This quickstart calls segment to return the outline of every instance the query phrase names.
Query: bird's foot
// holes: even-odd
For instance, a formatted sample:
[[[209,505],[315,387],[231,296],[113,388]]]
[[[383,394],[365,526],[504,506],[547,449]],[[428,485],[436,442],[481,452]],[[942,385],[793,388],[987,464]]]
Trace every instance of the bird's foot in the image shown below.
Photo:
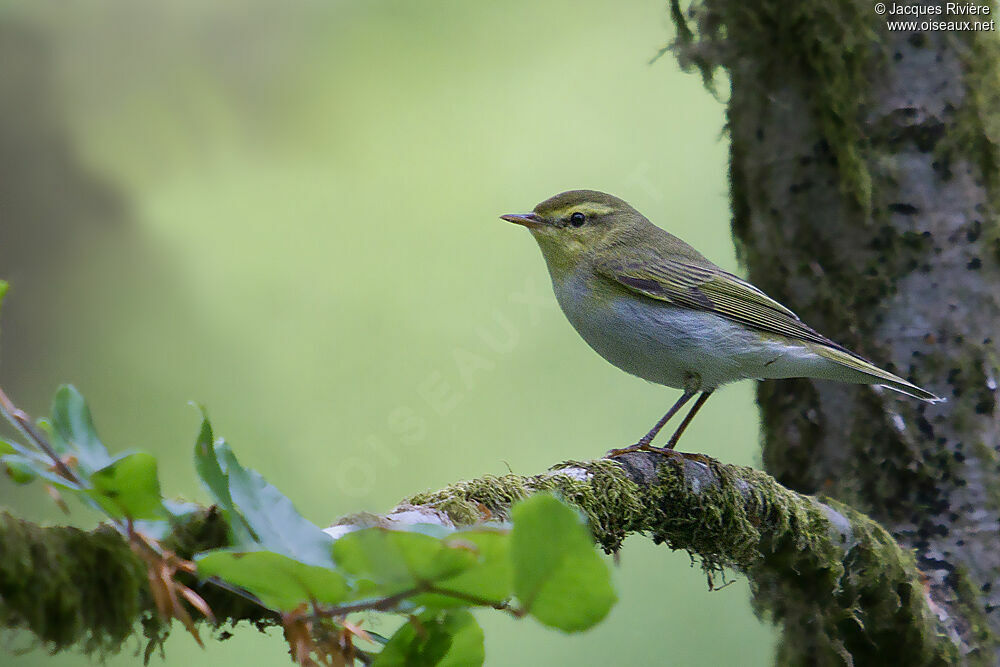
[[[658,448],[650,446],[648,443],[640,442],[630,446],[622,448],[611,449],[606,455],[606,458],[612,458],[620,456],[624,454],[642,451],[658,451]]]
[[[665,456],[675,457],[679,457],[702,464],[707,465],[711,462],[710,458],[702,454],[698,453],[681,452],[669,447],[665,447],[661,448],[651,447],[650,450]]]
[[[613,449],[606,454],[606,458],[614,458],[625,454],[637,452],[651,452],[670,457],[678,457],[706,465],[710,463],[711,459],[703,454],[683,452],[667,447],[655,447],[641,442],[628,447]]]

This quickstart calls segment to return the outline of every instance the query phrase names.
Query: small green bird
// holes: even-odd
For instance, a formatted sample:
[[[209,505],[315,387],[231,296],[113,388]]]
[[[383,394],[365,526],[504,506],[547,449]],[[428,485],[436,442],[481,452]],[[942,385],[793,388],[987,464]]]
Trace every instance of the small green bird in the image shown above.
[[[537,205],[532,213],[499,216],[504,220],[527,227],[540,247],[550,273],[557,301],[571,324],[594,350],[618,368],[654,383],[683,389],[683,395],[639,442],[614,454],[636,449],[663,451],[672,450],[689,423],[715,389],[735,380],[805,377],[882,386],[933,404],[943,399],[873,364],[808,327],[792,311],[746,281],[719,268],[684,241],[659,228],[623,200],[598,191],[577,190],[561,193]],[[669,419],[700,391],[699,397],[662,450],[649,445]]]

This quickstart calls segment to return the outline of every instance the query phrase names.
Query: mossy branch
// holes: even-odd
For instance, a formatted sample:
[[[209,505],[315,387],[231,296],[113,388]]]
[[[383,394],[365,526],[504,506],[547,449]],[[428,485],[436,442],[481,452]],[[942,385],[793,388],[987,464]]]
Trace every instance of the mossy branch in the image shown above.
[[[806,624],[826,630],[801,634],[824,645],[809,647],[812,655],[850,662],[891,654],[912,665],[947,664],[957,658],[956,643],[942,634],[912,557],[879,525],[848,507],[791,492],[760,471],[722,464],[706,457],[684,458],[634,452],[614,461],[565,462],[538,476],[488,476],[408,498],[387,515],[358,514],[346,517],[328,530],[334,536],[363,526],[426,523],[466,526],[488,519],[505,518],[514,501],[538,491],[551,490],[576,506],[589,518],[596,540],[608,553],[617,550],[627,535],[639,532],[674,549],[684,549],[701,562],[709,577],[727,567],[746,573],[754,589],[758,612],[787,624]],[[89,533],[70,528],[41,527],[4,515],[0,519],[0,620],[3,626],[27,628],[51,650],[80,645],[87,650],[114,650],[142,624],[146,635],[159,640],[163,634],[146,588],[143,568],[118,533],[100,528]],[[208,508],[187,525],[179,526],[165,543],[182,555],[223,545],[225,534],[218,514]],[[198,588],[222,620],[267,623],[275,619],[235,595],[204,585]],[[787,618],[792,608],[798,617]]]

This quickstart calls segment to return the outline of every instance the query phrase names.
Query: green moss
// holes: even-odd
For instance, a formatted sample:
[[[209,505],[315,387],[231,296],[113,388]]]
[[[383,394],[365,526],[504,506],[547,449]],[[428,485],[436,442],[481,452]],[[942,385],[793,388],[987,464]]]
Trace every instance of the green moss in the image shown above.
[[[984,179],[984,184],[990,192],[990,198],[994,211],[1000,210],[1000,110],[1000,80],[995,65],[1000,59],[1000,43],[993,32],[981,31],[970,31],[954,34],[949,38],[958,42],[954,52],[960,55],[965,72],[964,81],[966,96],[964,103],[957,111],[953,127],[949,128],[941,153],[944,159],[949,159],[954,155],[963,156],[978,167]],[[982,220],[990,227],[987,237],[995,238],[998,225],[996,219]]]
[[[553,490],[586,512],[604,548],[615,549],[629,531],[647,532],[655,541],[693,554],[710,575],[732,567],[746,572],[751,580],[758,612],[788,626],[782,655],[788,660],[801,655],[817,656],[818,664],[879,664],[879,651],[892,645],[906,665],[945,665],[958,658],[954,645],[937,635],[936,622],[924,601],[922,581],[911,554],[899,548],[891,536],[872,520],[848,507],[828,500],[826,508],[814,499],[789,491],[764,472],[707,461],[705,466],[667,458],[656,468],[655,483],[636,485],[615,461],[567,462],[544,475],[528,478],[509,476],[465,482],[442,491],[413,497],[407,502],[432,504],[462,523],[479,521],[487,514],[505,517],[511,503],[535,490]],[[558,473],[563,467],[588,470],[588,480]]]
[[[619,462],[603,459],[589,462],[568,461],[553,467],[553,475],[545,476],[535,482],[535,488],[551,490],[581,509],[587,517],[596,541],[606,552],[611,553],[618,550],[627,534],[640,529],[645,518],[645,503],[639,486],[629,479]],[[558,474],[559,470],[570,467],[586,469],[589,477],[586,481]]]
[[[106,655],[117,652],[140,624],[147,641],[147,653],[161,645],[171,627],[162,621],[154,610],[144,566],[117,532],[105,526],[89,532],[70,527],[42,527],[2,513],[0,520],[0,627],[28,629],[46,649],[53,652],[75,647],[89,653]],[[162,543],[164,547],[187,559],[196,552],[228,545],[225,523],[216,508],[209,508],[193,514]],[[256,604],[215,587],[200,586],[192,575],[178,574],[178,579],[201,594],[220,621],[246,620],[259,626],[274,623],[277,619]]]
[[[671,17],[677,28],[677,37],[672,47],[682,67],[698,69],[710,88],[717,67],[729,68],[731,76],[738,57],[755,54],[756,76],[765,89],[756,92],[761,95],[784,86],[791,67],[797,80],[806,84],[804,92],[813,116],[837,166],[843,192],[865,212],[871,210],[872,186],[866,156],[867,143],[861,123],[861,114],[872,75],[885,60],[885,54],[875,27],[877,17],[867,5],[850,2],[823,3],[770,0],[748,4],[739,0],[707,0],[692,3],[686,13],[681,9],[679,0],[671,0]]]
[[[40,527],[3,513],[0,517],[0,610],[0,626],[29,629],[49,651],[59,651],[75,645],[87,652],[105,654],[117,651],[132,632],[136,621],[148,606],[145,570],[118,534],[110,529],[103,528],[91,533],[68,527]]]
[[[552,491],[582,511],[587,517],[597,542],[609,553],[618,549],[627,532],[634,530],[643,511],[637,485],[629,479],[618,463],[609,459],[585,462],[568,461],[554,467],[550,472],[532,477],[522,477],[514,475],[486,476],[475,480],[458,483],[439,491],[419,494],[405,500],[404,503],[430,506],[446,514],[456,525],[465,526],[491,519],[507,519],[511,505],[535,491]],[[577,468],[586,471],[587,480],[559,472],[568,468]]]
[[[173,552],[183,559],[191,559],[196,552],[229,546],[230,542],[227,525],[221,511],[215,506],[197,511],[187,516],[184,522],[174,526],[172,532],[162,543],[163,547]]]
[[[828,499],[825,508],[814,499],[786,490],[765,473],[709,461],[709,475],[684,475],[693,468],[671,463],[660,467],[658,484],[649,489],[656,509],[645,519],[654,539],[690,551],[710,574],[731,566],[743,570],[751,580],[757,612],[785,625],[784,644],[779,652],[779,662],[795,664],[804,655],[822,664],[887,664],[886,646],[894,648],[893,664],[924,665],[951,665],[958,656],[955,645],[937,634],[936,621],[925,603],[922,578],[910,553],[900,548],[890,534],[862,513]]]
[[[404,500],[404,504],[429,506],[445,514],[458,526],[466,526],[490,519],[507,519],[511,505],[518,500],[527,496],[530,491],[527,478],[515,475],[496,476],[488,475],[477,479],[457,483],[438,491],[418,494]]]
[[[660,467],[659,483],[648,490],[652,500],[645,525],[656,542],[664,542],[674,548],[683,548],[699,559],[707,573],[719,572],[728,567],[746,571],[759,562],[775,543],[790,540],[800,549],[812,550],[823,544],[828,524],[822,513],[811,501],[780,486],[771,476],[753,469],[726,465],[710,460],[708,481],[714,478],[713,483],[693,482],[685,477],[683,466],[676,462]],[[691,493],[692,483],[698,485],[698,493]]]
[[[170,535],[163,541],[162,546],[184,559],[191,559],[196,553],[231,545],[228,527],[222,514],[216,505],[188,515],[183,523],[175,525]],[[241,596],[234,595],[219,587],[199,585],[195,576],[178,573],[177,578],[180,582],[196,590],[205,599],[219,623],[247,621],[259,628],[277,623],[277,617],[267,610]],[[158,630],[155,624],[143,623],[143,631],[149,640],[147,653],[161,644],[167,634],[165,630]],[[197,620],[201,617],[195,613],[193,617]]]
[[[461,524],[480,521],[488,516],[506,517],[511,503],[535,490],[553,490],[587,514],[599,542],[608,550],[616,549],[628,532],[645,532],[656,542],[689,552],[711,576],[731,567],[745,572],[751,581],[757,611],[786,627],[778,661],[791,664],[803,656],[815,657],[815,664],[875,664],[948,665],[959,659],[956,647],[947,637],[939,636],[937,623],[924,598],[924,583],[911,553],[902,549],[884,528],[856,510],[831,500],[818,501],[786,489],[765,473],[705,459],[704,464],[671,458],[657,461],[648,483],[635,484],[616,461],[567,462],[542,475],[524,478],[511,475],[464,482],[435,493],[417,495],[405,502],[435,505]],[[576,474],[559,474],[565,468],[587,470],[587,480]]]
[[[785,629],[778,653],[777,664],[798,664],[803,656],[809,656],[813,664],[857,664],[950,665],[958,661],[958,651],[953,643],[938,633],[936,620],[925,602],[923,581],[911,554],[900,548],[891,535],[875,522],[845,505],[824,500],[846,523],[847,529],[833,532],[827,542],[806,550],[799,549],[794,542],[776,542],[769,553],[749,572],[754,593],[754,603],[758,613],[783,624]]]
[[[993,665],[996,650],[1000,645],[1000,640],[992,630],[983,604],[981,591],[976,587],[965,569],[957,567],[950,575],[951,588],[957,594],[957,599],[952,601],[952,606],[968,625],[967,637],[976,650],[968,658],[968,662],[972,664]]]

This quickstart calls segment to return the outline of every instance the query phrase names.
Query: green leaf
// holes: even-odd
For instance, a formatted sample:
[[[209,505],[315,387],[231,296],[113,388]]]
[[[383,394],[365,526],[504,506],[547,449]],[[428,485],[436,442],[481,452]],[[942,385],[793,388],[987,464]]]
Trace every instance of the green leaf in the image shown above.
[[[436,582],[434,587],[442,592],[423,594],[412,599],[416,604],[440,608],[471,605],[470,598],[477,598],[489,603],[502,603],[512,595],[512,569],[509,555],[510,535],[508,531],[481,529],[458,531],[444,541],[451,546],[465,545],[477,556],[473,565],[460,573]],[[449,596],[448,592],[456,594]]]
[[[293,610],[302,603],[314,601],[320,604],[335,605],[348,599],[351,589],[343,575],[331,569],[307,564],[280,554],[266,551],[246,552],[223,549],[198,554],[195,559],[200,577],[217,576],[254,594],[269,608],[284,611]]]
[[[512,509],[511,559],[513,564],[514,590],[524,608],[545,625],[571,632],[587,629],[603,619],[616,601],[607,565],[595,550],[590,533],[575,510],[549,494],[537,494],[516,504]]]
[[[25,446],[15,441],[0,439],[0,456],[12,453],[17,453],[23,456],[44,464],[51,466],[51,459],[46,455],[34,449]]]
[[[333,539],[315,525],[300,515],[289,499],[254,470],[242,467],[228,446],[221,444],[216,447],[216,452],[228,478],[228,485],[234,508],[245,521],[260,550],[269,551],[285,555],[307,564],[328,568],[334,565],[330,550]]]
[[[41,460],[37,457],[20,454],[9,454],[1,458],[7,473],[16,483],[23,484],[27,483],[38,477],[55,486],[78,492],[81,488],[52,470],[52,464],[47,460]]]
[[[440,615],[424,614],[419,617],[420,630],[411,622],[400,627],[373,662],[376,667],[464,667],[484,664],[483,632],[470,612],[463,610],[454,610]]]
[[[357,577],[368,579],[376,584],[376,595],[391,595],[425,582],[432,583],[453,577],[474,565],[478,556],[477,551],[465,544],[452,544],[422,533],[373,527],[351,532],[333,543],[333,557],[338,566],[346,572]]]
[[[90,472],[106,466],[112,461],[106,448],[99,438],[94,427],[90,411],[83,396],[71,385],[63,385],[58,390],[53,401],[51,412],[52,435],[57,451],[73,453],[79,461],[82,470]]]
[[[158,479],[156,458],[152,455],[142,451],[121,456],[108,465],[91,474],[90,479],[93,488],[87,490],[87,494],[106,512],[111,516],[120,518],[143,519],[163,518],[166,514],[163,504]]]
[[[229,489],[229,480],[220,462],[220,456],[224,453],[231,453],[223,441],[216,443],[211,425],[204,407],[197,405],[202,415],[202,423],[194,448],[194,461],[197,474],[217,505],[221,508],[227,519],[231,534],[231,542],[236,545],[248,546],[256,543],[256,538],[251,533],[244,519],[235,508]]]
[[[233,506],[228,487],[228,479],[222,469],[215,451],[215,441],[211,424],[204,407],[197,405],[202,415],[201,425],[194,449],[194,461],[197,474],[218,505],[227,510],[232,510]]]
[[[0,464],[4,466],[4,471],[11,480],[17,484],[26,484],[31,482],[38,477],[38,473],[36,469],[36,462],[18,454],[10,454],[0,458]]]

